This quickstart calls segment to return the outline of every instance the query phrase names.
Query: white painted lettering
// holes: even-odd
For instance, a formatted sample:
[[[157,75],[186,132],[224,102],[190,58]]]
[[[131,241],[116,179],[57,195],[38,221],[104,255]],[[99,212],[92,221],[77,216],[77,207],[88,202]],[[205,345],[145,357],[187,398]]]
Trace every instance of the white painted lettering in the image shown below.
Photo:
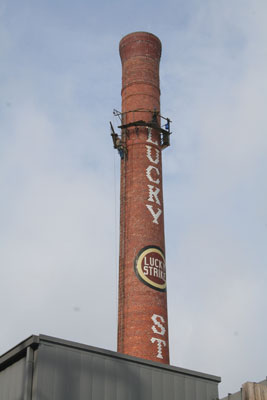
[[[162,350],[162,344],[165,348],[166,346],[166,342],[163,340],[158,338],[152,337],[151,340],[152,344],[153,343],[157,342],[157,351],[158,349],[157,356],[155,357],[162,359],[163,359]]]
[[[155,179],[151,176],[151,171],[154,170],[155,170],[157,175],[158,175],[159,177],[160,173],[157,167],[153,166],[152,167],[151,165],[146,168],[146,175],[150,182],[152,182],[156,184],[159,184],[160,183],[160,179],[159,178]]]
[[[152,147],[148,145],[146,145],[147,151],[147,157],[151,163],[158,164],[160,159],[160,151],[156,148],[154,148],[156,154],[154,160],[152,157]]]
[[[148,127],[148,137],[146,141],[153,144],[158,145],[158,141],[152,141],[152,128]]]
[[[162,210],[158,208],[157,210],[158,210],[155,214],[155,211],[154,213],[153,206],[149,205],[146,205],[146,206],[152,215],[154,219],[153,220],[152,222],[156,224],[158,224],[158,219],[161,214],[162,214]]]
[[[151,318],[155,325],[153,325],[151,329],[155,333],[163,336],[165,334],[166,330],[164,326],[160,322],[165,323],[165,321],[163,317],[159,315],[155,314],[153,314],[153,316]],[[160,332],[157,328],[156,327],[160,328]],[[160,320],[161,322],[158,321]]]
[[[160,191],[160,189],[155,187],[156,186],[151,185],[147,185],[149,189],[149,194],[148,201],[154,202],[155,200],[158,205],[160,205],[161,204],[159,200],[158,195]]]

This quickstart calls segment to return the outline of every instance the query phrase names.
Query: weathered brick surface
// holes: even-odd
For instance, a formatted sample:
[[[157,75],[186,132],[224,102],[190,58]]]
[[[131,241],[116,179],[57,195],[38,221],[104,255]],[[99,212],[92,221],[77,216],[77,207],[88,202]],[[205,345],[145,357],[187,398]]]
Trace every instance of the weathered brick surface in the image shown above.
[[[134,261],[140,250],[147,246],[158,246],[165,254],[163,200],[162,191],[162,176],[161,149],[159,143],[159,132],[152,129],[152,141],[158,141],[158,146],[148,141],[148,127],[131,127],[123,132],[127,147],[128,155],[121,163],[120,247],[119,294],[118,345],[118,351],[124,353],[163,363],[169,363],[167,304],[166,291],[160,291],[148,286],[137,277],[134,268]],[[120,54],[122,62],[122,108],[124,124],[140,120],[151,121],[153,113],[133,111],[140,109],[160,111],[159,66],[161,51],[161,44],[158,38],[149,33],[137,32],[126,36],[120,41]],[[149,201],[149,184],[159,189],[158,198],[160,205],[156,204],[155,197]],[[163,211],[157,220],[158,223],[153,222],[153,217],[146,205],[151,205],[155,211],[158,207]],[[160,183],[156,184],[148,179],[146,173],[148,166],[152,166],[150,177],[155,181],[159,179]],[[156,162],[151,162],[147,155],[147,145],[150,145],[151,157]],[[159,340],[165,341],[165,345],[161,342],[159,351],[158,346]],[[159,161],[156,160],[157,150],[159,154]]]

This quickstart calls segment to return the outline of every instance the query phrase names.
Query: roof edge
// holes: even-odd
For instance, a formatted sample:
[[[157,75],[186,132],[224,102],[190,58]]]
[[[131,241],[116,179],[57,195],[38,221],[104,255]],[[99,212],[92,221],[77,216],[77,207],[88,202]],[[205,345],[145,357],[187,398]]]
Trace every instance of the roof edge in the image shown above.
[[[69,348],[78,349],[90,352],[97,354],[107,355],[114,358],[126,360],[136,363],[154,367],[159,369],[163,369],[179,373],[193,377],[197,377],[203,379],[216,382],[217,383],[221,382],[221,378],[217,376],[209,374],[187,369],[157,362],[152,361],[128,355],[109,350],[104,349],[71,341],[48,336],[41,334],[39,336],[40,343],[44,343],[64,346]]]
[[[39,336],[35,335],[32,335],[0,356],[0,370],[2,370],[25,356],[28,346],[36,350],[40,344],[57,345],[89,352],[97,354],[104,355],[119,359],[125,360],[144,365],[156,368],[175,372],[192,377],[196,377],[217,383],[221,382],[221,377],[183,368],[152,361],[120,353],[117,352],[96,347],[58,338],[40,334]]]
[[[0,370],[2,370],[25,356],[28,347],[33,347],[31,348],[36,349],[38,347],[39,343],[39,336],[33,335],[31,335],[31,336],[21,342],[0,356]]]

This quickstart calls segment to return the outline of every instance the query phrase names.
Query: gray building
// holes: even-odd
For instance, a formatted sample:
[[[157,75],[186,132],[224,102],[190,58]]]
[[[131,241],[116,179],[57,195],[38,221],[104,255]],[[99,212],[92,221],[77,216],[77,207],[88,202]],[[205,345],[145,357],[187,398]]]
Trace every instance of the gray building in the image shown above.
[[[253,382],[247,382],[243,384],[239,391],[234,393],[230,393],[225,397],[220,400],[267,400],[267,377],[266,379],[262,381],[257,383]]]
[[[215,376],[145,360],[85,345],[41,335],[30,337],[0,357],[0,400],[151,400],[218,400],[218,385],[220,378]]]

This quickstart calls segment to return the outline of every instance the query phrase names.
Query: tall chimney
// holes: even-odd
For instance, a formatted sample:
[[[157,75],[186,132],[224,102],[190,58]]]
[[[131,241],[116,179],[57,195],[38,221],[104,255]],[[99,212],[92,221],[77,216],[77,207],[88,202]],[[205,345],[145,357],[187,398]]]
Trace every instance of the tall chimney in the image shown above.
[[[122,91],[121,138],[113,132],[117,139],[117,145],[114,138],[114,146],[118,149],[121,156],[120,232],[119,289],[118,322],[118,352],[168,364],[169,356],[166,281],[164,223],[162,181],[162,165],[161,150],[169,144],[169,119],[163,121],[160,112],[159,66],[161,54],[161,41],[151,33],[141,32],[135,32],[123,37],[120,43],[120,54],[122,65]],[[164,121],[166,125],[163,130],[161,126]]]

